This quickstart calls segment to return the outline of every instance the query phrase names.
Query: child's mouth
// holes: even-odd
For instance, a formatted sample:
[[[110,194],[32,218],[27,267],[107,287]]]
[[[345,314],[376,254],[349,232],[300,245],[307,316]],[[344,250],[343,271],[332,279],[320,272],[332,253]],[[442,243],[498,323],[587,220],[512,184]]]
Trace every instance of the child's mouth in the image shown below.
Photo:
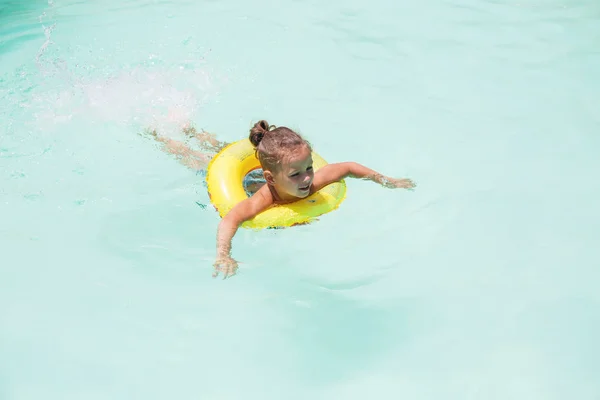
[[[310,188],[310,184],[303,187],[300,187],[299,190],[303,192],[308,191]]]

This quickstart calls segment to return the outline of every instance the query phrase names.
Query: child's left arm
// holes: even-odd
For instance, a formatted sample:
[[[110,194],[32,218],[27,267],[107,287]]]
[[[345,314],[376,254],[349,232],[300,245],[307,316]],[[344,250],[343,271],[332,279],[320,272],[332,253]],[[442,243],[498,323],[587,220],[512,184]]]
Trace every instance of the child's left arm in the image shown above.
[[[343,162],[341,163],[329,164],[323,167],[316,172],[313,182],[313,191],[317,191],[330,184],[341,180],[348,177],[367,179],[378,183],[387,188],[399,188],[412,189],[417,185],[409,179],[399,179],[387,177],[373,170],[355,162]]]

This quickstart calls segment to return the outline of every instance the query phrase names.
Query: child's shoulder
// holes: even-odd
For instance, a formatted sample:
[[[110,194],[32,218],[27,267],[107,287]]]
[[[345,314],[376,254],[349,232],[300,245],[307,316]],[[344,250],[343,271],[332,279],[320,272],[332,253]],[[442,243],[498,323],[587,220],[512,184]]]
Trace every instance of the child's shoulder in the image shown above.
[[[240,223],[254,217],[274,204],[274,200],[266,184],[254,194],[235,205],[231,211],[227,215],[227,217]]]
[[[257,190],[253,195],[243,201],[247,203],[248,207],[255,208],[265,209],[274,204],[277,200],[270,189],[269,184],[265,184]]]

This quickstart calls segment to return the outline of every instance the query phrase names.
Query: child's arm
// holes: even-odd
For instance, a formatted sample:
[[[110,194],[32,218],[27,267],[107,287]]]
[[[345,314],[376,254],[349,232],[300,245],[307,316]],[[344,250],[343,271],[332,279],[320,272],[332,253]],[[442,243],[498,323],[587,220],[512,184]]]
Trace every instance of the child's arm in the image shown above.
[[[409,179],[398,179],[387,177],[375,171],[355,162],[343,162],[341,163],[329,164],[323,167],[316,172],[313,182],[313,187],[312,191],[315,192],[332,183],[337,182],[348,177],[367,179],[378,183],[389,188],[401,188],[412,189],[416,185]]]
[[[231,242],[240,225],[247,220],[252,218],[273,204],[273,198],[267,186],[266,184],[251,197],[239,203],[228,213],[223,218],[219,224],[217,232],[217,259],[214,265],[215,269],[213,277],[217,276],[220,270],[223,272],[223,278],[233,275],[237,269],[237,262],[230,256],[231,248]]]

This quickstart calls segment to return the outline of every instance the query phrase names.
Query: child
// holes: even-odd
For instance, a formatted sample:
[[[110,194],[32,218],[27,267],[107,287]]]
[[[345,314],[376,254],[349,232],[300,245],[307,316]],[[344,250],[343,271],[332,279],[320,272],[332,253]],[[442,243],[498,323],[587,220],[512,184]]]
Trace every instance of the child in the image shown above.
[[[259,188],[254,195],[237,204],[219,223],[217,234],[217,258],[215,263],[213,277],[217,276],[221,271],[224,279],[237,273],[238,264],[230,255],[232,240],[240,225],[273,205],[289,203],[306,197],[333,183],[348,177],[367,179],[379,183],[388,188],[400,188],[411,189],[416,186],[411,180],[389,178],[355,162],[345,162],[326,165],[316,172],[312,168],[311,145],[298,134],[287,127],[273,127],[262,119],[251,128],[249,138],[254,147],[262,168],[266,184]]]

